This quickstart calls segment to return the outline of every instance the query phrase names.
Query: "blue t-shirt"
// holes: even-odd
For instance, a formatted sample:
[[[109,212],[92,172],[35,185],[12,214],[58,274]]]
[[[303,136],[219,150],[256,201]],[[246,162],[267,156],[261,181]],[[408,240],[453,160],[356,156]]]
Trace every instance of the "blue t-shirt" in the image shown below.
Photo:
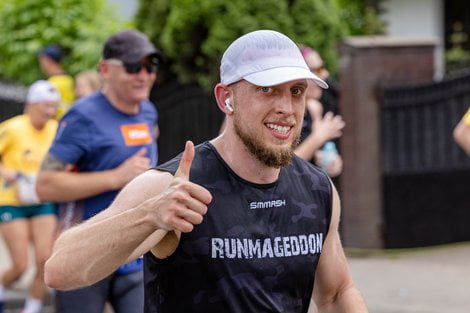
[[[106,170],[115,168],[143,147],[147,147],[147,155],[151,160],[152,165],[157,165],[157,148],[154,130],[158,117],[155,107],[148,101],[141,101],[139,114],[132,115],[126,114],[116,109],[101,92],[97,92],[76,102],[61,120],[57,133],[49,153],[68,164],[73,164],[79,172],[92,172]],[[110,205],[119,191],[109,191],[83,200],[83,219],[87,219],[98,213]]]

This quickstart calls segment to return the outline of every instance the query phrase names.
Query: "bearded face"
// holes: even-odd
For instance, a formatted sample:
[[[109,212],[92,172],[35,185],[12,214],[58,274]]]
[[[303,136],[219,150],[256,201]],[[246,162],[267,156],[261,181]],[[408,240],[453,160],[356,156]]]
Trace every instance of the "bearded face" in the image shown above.
[[[253,131],[243,126],[243,125],[239,112],[234,112],[234,128],[236,133],[250,152],[261,162],[267,166],[278,168],[287,166],[290,162],[294,154],[295,149],[299,143],[300,132],[297,133],[292,141],[291,145],[286,147],[282,146],[276,147],[270,146],[264,141],[262,136]]]

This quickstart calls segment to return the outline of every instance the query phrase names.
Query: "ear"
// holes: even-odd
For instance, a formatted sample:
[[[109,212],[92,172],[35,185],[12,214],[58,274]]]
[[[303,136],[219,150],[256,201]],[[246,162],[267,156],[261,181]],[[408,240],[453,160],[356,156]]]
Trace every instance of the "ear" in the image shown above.
[[[100,60],[99,64],[98,65],[99,72],[104,76],[105,78],[109,71],[109,65],[104,60]]]
[[[215,86],[214,91],[214,95],[218,105],[219,109],[226,114],[229,115],[233,114],[233,107],[230,111],[231,105],[226,106],[226,101],[229,100],[229,105],[232,92],[231,94],[231,90],[227,85],[220,83],[219,83]]]

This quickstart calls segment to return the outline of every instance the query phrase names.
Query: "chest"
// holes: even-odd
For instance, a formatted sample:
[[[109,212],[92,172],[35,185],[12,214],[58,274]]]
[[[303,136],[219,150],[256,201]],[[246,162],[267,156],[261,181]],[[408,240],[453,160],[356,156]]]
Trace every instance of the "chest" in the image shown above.
[[[299,189],[277,186],[262,189],[243,186],[236,184],[230,187],[209,187],[213,199],[202,224],[196,226],[193,232],[183,235],[181,243],[181,251],[186,255],[191,255],[200,262],[207,262],[213,264],[222,261],[249,268],[253,265],[258,268],[259,262],[267,261],[292,266],[300,266],[310,263],[320,255],[329,224],[328,210],[321,194],[306,187]]]
[[[146,119],[136,119],[128,121],[111,120],[105,125],[96,124],[88,147],[88,153],[84,155],[83,160],[79,161],[80,168],[88,170],[95,169],[103,169],[116,167],[143,147],[147,147],[147,156],[151,158],[152,165],[156,161],[155,141],[152,126]]]

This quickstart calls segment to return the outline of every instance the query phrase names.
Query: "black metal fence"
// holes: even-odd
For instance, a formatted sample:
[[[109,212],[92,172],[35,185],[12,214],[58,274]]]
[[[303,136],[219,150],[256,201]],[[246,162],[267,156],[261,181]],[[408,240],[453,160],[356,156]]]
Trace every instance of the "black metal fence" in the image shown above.
[[[200,87],[195,85],[184,86],[179,84],[175,79],[164,84],[158,85],[154,88],[151,95],[151,99],[157,106],[159,113],[159,125],[161,134],[159,140],[159,163],[166,161],[183,151],[186,140],[191,140],[196,144],[200,143],[213,138],[217,136],[224,117],[222,113],[218,108],[215,100],[213,94],[206,91]]]
[[[470,160],[454,141],[452,137],[453,129],[461,118],[470,104],[470,71],[446,79],[442,81],[418,85],[413,85],[390,87],[383,87],[382,92],[382,138],[384,175],[398,175],[466,169],[470,169]]]
[[[382,119],[382,150],[383,162],[385,241],[387,247],[410,247],[431,245],[466,240],[470,240],[470,229],[467,224],[470,219],[470,159],[455,143],[452,136],[453,129],[465,112],[470,103],[470,70],[439,82],[416,85],[398,86],[385,86],[381,89]]]

